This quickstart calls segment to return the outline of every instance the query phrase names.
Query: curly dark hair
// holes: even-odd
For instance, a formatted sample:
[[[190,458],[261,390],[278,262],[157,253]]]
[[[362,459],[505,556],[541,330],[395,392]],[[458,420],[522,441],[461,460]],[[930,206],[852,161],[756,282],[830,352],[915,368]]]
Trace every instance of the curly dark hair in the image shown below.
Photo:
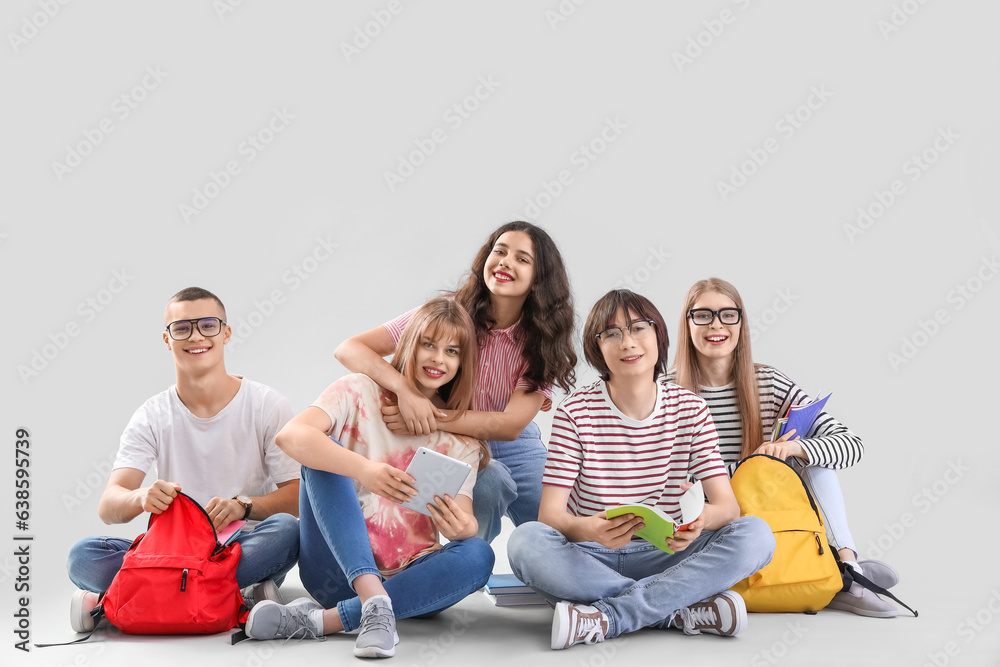
[[[525,337],[524,356],[529,365],[525,376],[531,385],[529,391],[535,391],[546,385],[558,386],[567,393],[574,387],[577,356],[573,345],[574,311],[567,273],[560,253],[551,237],[540,227],[524,221],[515,221],[503,225],[493,232],[477,254],[466,282],[455,293],[456,298],[470,314],[481,338],[497,324],[492,313],[491,294],[485,282],[484,273],[485,264],[499,237],[506,232],[519,231],[526,233],[532,241],[535,259],[533,284],[522,308],[521,326]]]

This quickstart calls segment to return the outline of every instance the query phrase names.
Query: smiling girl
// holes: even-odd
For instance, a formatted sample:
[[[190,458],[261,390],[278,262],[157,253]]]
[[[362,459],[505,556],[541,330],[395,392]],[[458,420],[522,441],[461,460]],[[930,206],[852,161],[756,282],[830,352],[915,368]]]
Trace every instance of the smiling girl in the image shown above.
[[[316,636],[360,629],[354,652],[358,657],[388,657],[394,655],[395,619],[434,614],[454,604],[485,584],[495,560],[488,543],[475,537],[478,527],[472,512],[473,473],[455,497],[435,497],[429,517],[406,508],[405,504],[415,492],[413,478],[404,471],[420,446],[471,464],[474,471],[490,456],[483,442],[442,431],[416,436],[393,434],[382,421],[380,410],[384,389],[366,375],[345,376],[328,387],[311,406],[290,421],[275,438],[280,448],[302,464],[299,569],[302,583],[318,604],[304,597],[285,606],[266,601],[253,606],[245,630],[254,639]],[[392,366],[433,406],[463,415],[471,405],[475,381],[476,335],[469,314],[454,300],[439,297],[418,308],[403,331]],[[450,541],[443,547],[439,535]]]
[[[838,549],[841,559],[881,586],[889,588],[898,582],[898,576],[891,567],[878,561],[863,561],[858,565],[854,541],[848,527],[844,500],[835,470],[852,466],[863,456],[863,444],[860,438],[824,410],[808,433],[796,434],[794,429],[772,442],[768,440],[779,418],[785,415],[790,407],[812,403],[812,399],[778,369],[752,362],[749,330],[740,295],[733,285],[716,277],[696,282],[688,292],[681,315],[678,336],[680,341],[674,367],[668,375],[668,379],[704,398],[710,407],[718,432],[722,457],[731,471],[736,462],[752,454],[766,454],[788,461],[799,474],[817,502],[825,520],[830,544]],[[850,591],[837,594],[829,607],[873,617],[895,617],[899,612],[893,605],[855,583]]]
[[[407,313],[390,322],[344,341],[335,352],[337,359],[348,369],[367,375],[396,395],[399,404],[383,407],[384,417],[391,430],[420,436],[440,429],[489,441],[493,461],[478,474],[474,511],[479,524],[479,535],[490,541],[500,532],[502,515],[507,514],[516,525],[537,519],[546,450],[533,419],[540,410],[550,410],[553,385],[569,391],[574,383],[576,358],[572,343],[573,308],[568,279],[559,250],[543,229],[526,222],[511,222],[495,230],[476,254],[467,282],[453,295],[469,312],[475,325],[479,349],[476,392],[472,409],[462,414],[435,406],[383,358],[398,349],[401,332],[413,313]]]

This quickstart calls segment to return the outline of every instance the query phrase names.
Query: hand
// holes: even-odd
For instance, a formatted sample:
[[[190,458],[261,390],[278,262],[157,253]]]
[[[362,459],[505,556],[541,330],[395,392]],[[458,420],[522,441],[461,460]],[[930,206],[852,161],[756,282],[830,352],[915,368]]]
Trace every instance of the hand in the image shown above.
[[[451,541],[465,539],[475,536],[478,529],[478,525],[474,517],[467,513],[449,496],[445,495],[443,499],[439,496],[434,496],[435,504],[427,503],[427,508],[431,514],[431,520],[442,536]]]
[[[704,514],[699,518],[687,525],[685,530],[675,531],[674,536],[666,540],[666,545],[675,552],[679,552],[685,550],[701,533],[705,525]]]
[[[154,514],[162,513],[173,501],[177,497],[177,492],[181,490],[181,486],[178,484],[161,480],[157,480],[154,484],[141,490],[140,496],[142,511]]]
[[[597,542],[610,549],[618,549],[628,544],[636,531],[644,527],[643,519],[632,514],[627,514],[610,519],[606,518],[606,512],[602,512],[583,518],[582,522],[586,522],[583,533],[587,541]]]
[[[806,458],[805,451],[798,442],[799,436],[791,437],[795,433],[797,429],[792,429],[781,436],[778,440],[764,443],[754,451],[755,454],[766,454],[780,459],[785,460],[790,456],[794,456],[800,458]]]
[[[384,421],[390,430],[396,433],[407,433],[411,435],[429,435],[437,430],[437,418],[445,418],[445,414],[439,411],[427,397],[414,390],[403,391],[394,401],[390,396],[386,396],[383,400],[382,412]]]
[[[213,523],[214,528],[218,531],[224,528],[232,522],[238,520],[242,520],[245,513],[245,508],[234,499],[228,499],[217,497],[213,497],[206,506],[205,509]]]
[[[414,489],[415,479],[407,473],[387,464],[368,460],[357,480],[366,488],[375,494],[397,503],[402,503],[407,501],[418,492]]]

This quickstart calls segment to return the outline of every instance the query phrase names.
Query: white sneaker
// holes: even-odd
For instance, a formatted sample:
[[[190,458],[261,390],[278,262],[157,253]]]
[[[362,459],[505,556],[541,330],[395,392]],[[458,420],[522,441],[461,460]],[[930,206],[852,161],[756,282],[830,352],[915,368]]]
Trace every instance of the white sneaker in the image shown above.
[[[265,600],[270,600],[280,605],[285,604],[279,592],[277,585],[272,578],[249,586],[241,591],[246,605],[251,610],[255,604]]]
[[[395,620],[390,599],[384,595],[379,595],[369,598],[363,605],[359,633],[357,637],[354,652],[355,657],[370,658],[394,657],[395,647],[399,640],[395,627]]]
[[[603,642],[609,627],[609,621],[606,615],[595,607],[581,604],[573,604],[562,600],[556,605],[552,623],[551,648],[555,650],[564,649],[579,643],[592,644]]]
[[[843,592],[837,593],[829,604],[828,608],[846,611],[859,615],[877,618],[890,618],[898,616],[899,612],[895,605],[884,600],[873,592],[865,588],[861,588],[861,595],[854,595],[849,592]]]
[[[95,593],[84,590],[77,590],[73,595],[71,599],[70,619],[72,629],[78,633],[90,632],[94,630],[94,620],[90,612],[98,605],[99,596]]]
[[[309,598],[304,597],[295,600],[286,605],[281,605],[269,600],[263,600],[254,606],[248,616],[245,628],[246,634],[253,639],[266,640],[279,638],[324,639],[322,629],[312,618],[311,612],[324,608]]]
[[[668,625],[682,629],[685,634],[699,634],[703,632],[725,636],[736,636],[747,628],[747,613],[745,603],[741,596],[734,591],[726,590],[675,612]]]

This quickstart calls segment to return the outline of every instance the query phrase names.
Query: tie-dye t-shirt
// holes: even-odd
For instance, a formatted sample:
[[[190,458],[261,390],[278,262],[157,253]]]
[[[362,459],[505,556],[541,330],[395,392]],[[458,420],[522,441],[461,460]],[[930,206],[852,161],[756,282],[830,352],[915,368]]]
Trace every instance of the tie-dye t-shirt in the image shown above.
[[[399,435],[391,432],[382,420],[380,399],[383,391],[372,379],[362,374],[353,374],[341,378],[328,387],[312,405],[321,409],[329,416],[332,426],[328,433],[345,447],[371,460],[389,464],[398,469],[405,470],[419,447],[424,447],[470,464],[473,469],[458,493],[471,498],[479,460],[479,442],[466,436],[440,431],[424,436]],[[405,508],[385,498],[372,493],[355,480],[356,489],[363,511],[376,564],[383,576],[390,576],[400,571],[416,559],[441,547],[438,533],[429,517]]]

